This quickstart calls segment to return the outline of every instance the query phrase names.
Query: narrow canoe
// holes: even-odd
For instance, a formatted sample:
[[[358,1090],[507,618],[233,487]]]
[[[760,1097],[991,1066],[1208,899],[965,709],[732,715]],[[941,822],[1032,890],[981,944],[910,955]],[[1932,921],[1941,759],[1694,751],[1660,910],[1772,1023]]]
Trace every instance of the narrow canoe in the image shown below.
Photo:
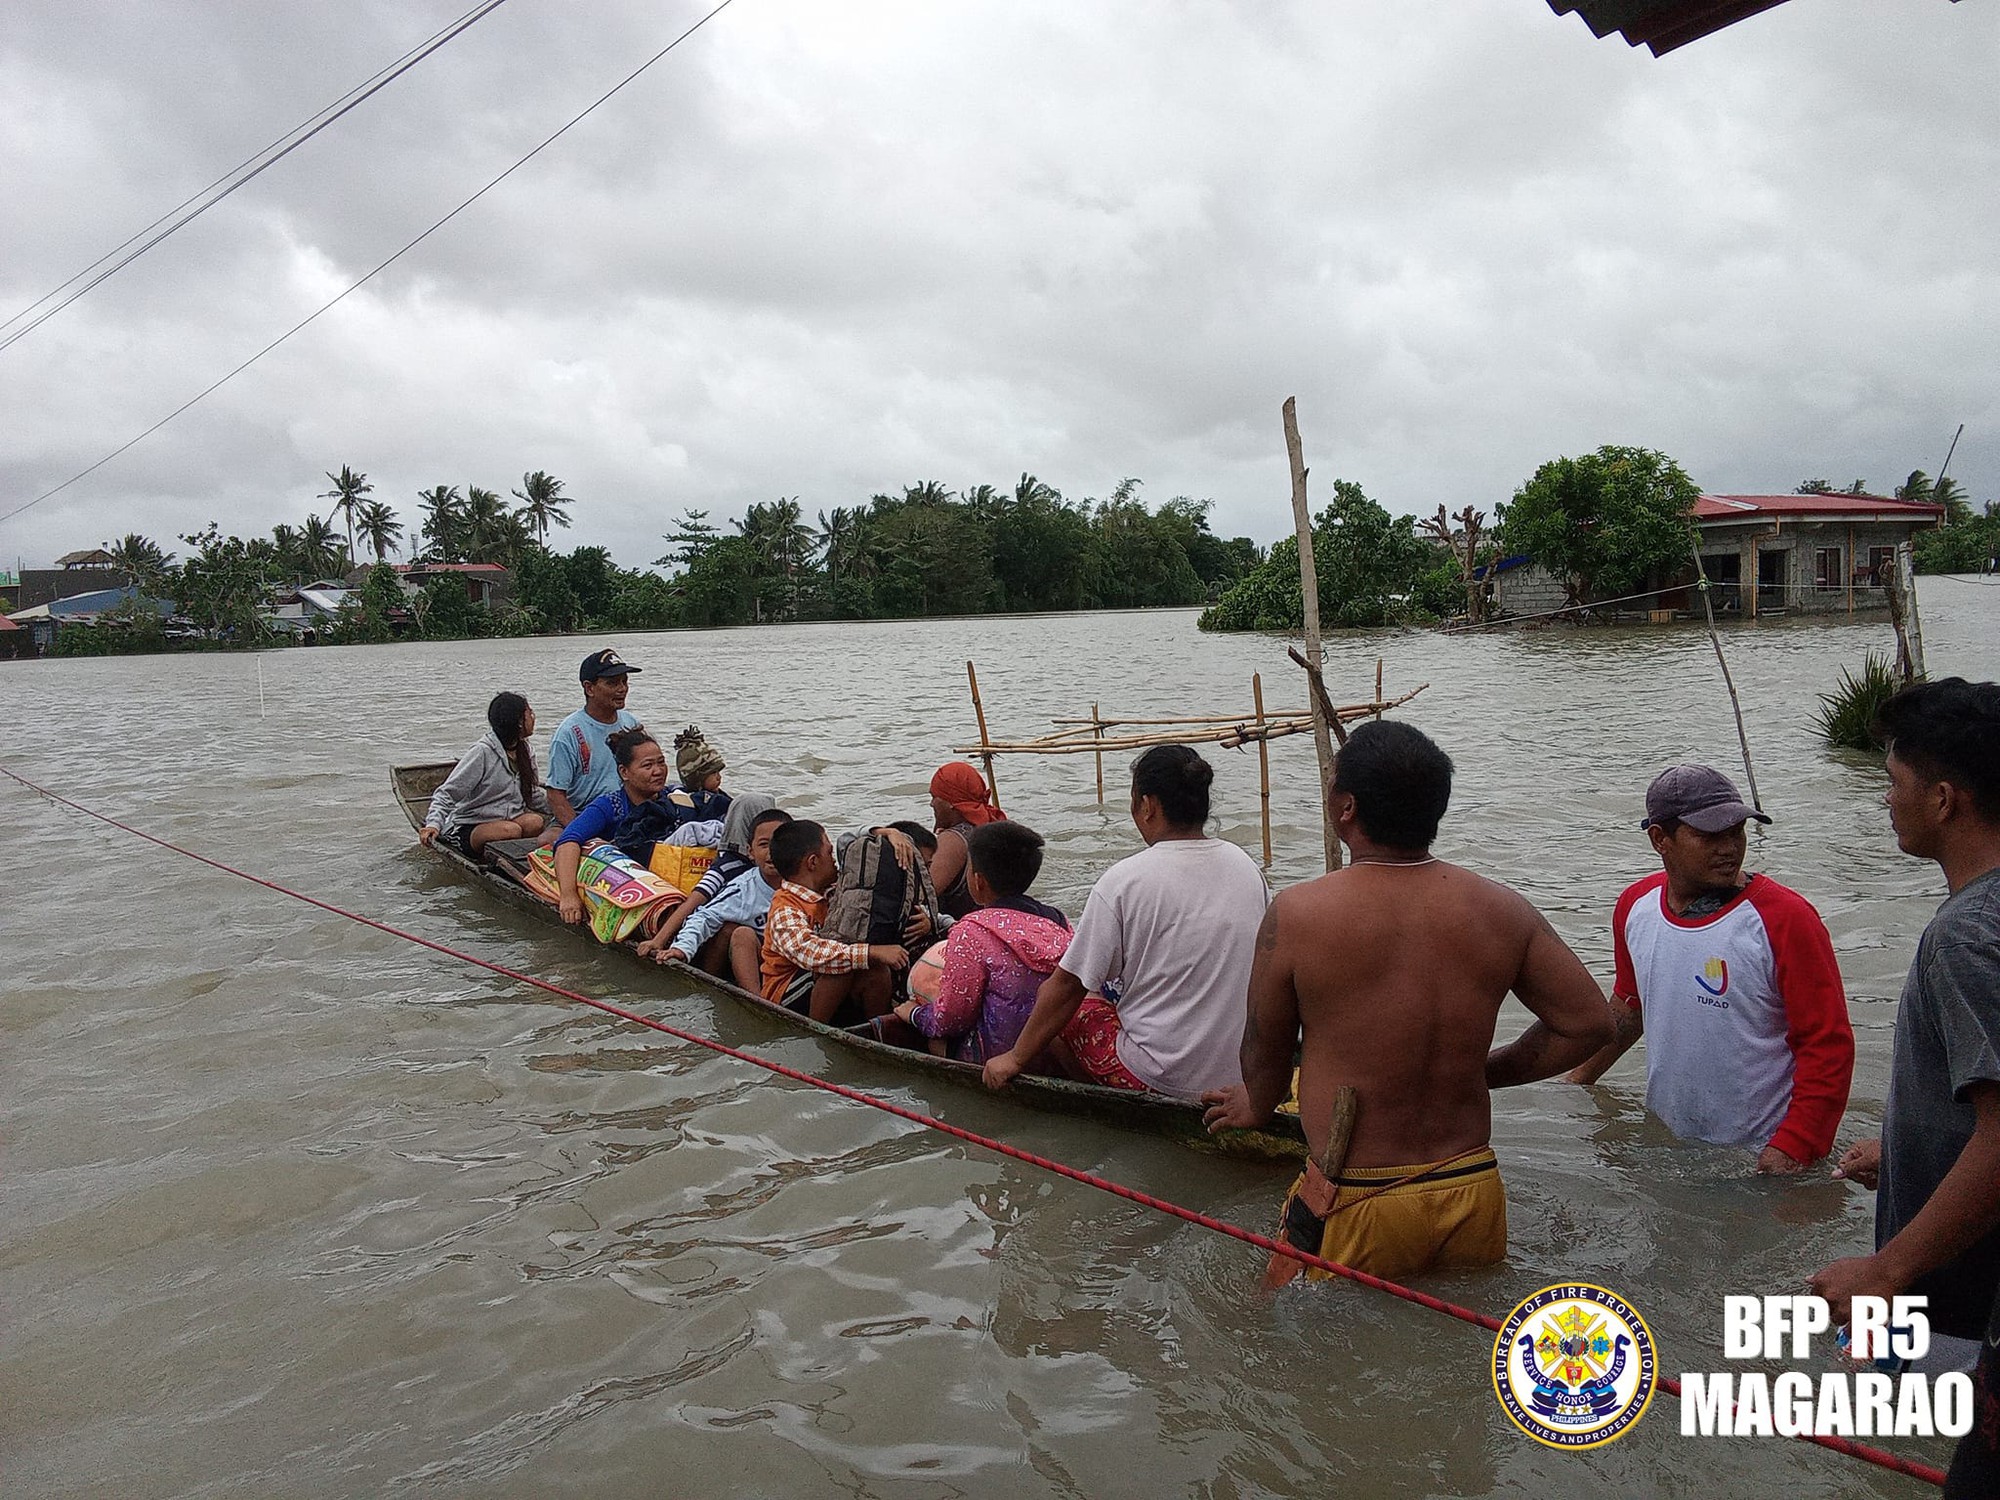
[[[666,972],[743,1005],[777,1025],[816,1036],[824,1042],[924,1076],[982,1090],[987,1098],[1006,1100],[1049,1111],[1079,1115],[1124,1128],[1165,1137],[1202,1150],[1257,1160],[1302,1162],[1306,1151],[1296,1117],[1281,1112],[1265,1130],[1225,1132],[1211,1137],[1204,1126],[1201,1106],[1163,1095],[1111,1089],[1062,1079],[1021,1075],[1003,1094],[985,1092],[980,1069],[972,1064],[892,1045],[867,1035],[853,1033],[776,1006],[732,984],[679,961],[662,966],[640,957],[630,943],[619,945],[640,965]],[[503,900],[562,927],[557,911],[501,869],[468,860],[440,840],[429,851]],[[392,788],[411,827],[421,829],[432,793],[454,767],[451,761],[391,768]],[[587,928],[564,928],[596,948]]]

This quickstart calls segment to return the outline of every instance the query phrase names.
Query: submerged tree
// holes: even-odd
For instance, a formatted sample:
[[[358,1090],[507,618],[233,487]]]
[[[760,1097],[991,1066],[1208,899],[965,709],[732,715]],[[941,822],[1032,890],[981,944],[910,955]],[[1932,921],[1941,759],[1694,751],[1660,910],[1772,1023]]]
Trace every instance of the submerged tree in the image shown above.
[[[1559,458],[1543,464],[1498,513],[1499,536],[1505,551],[1525,553],[1563,580],[1572,604],[1584,604],[1629,595],[1645,587],[1651,574],[1678,569],[1691,555],[1695,536],[1692,515],[1699,489],[1674,460],[1657,451],[1608,445],[1578,458]]]

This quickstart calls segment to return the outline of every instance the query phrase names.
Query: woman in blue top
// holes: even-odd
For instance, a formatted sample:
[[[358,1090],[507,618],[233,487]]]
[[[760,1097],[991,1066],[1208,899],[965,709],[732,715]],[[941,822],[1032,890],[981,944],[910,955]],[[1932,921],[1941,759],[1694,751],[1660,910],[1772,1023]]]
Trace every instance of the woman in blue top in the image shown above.
[[[658,798],[668,782],[668,769],[665,755],[653,737],[641,727],[614,733],[607,741],[616,761],[621,788],[599,796],[579,811],[556,842],[555,857],[562,920],[577,925],[585,919],[585,909],[577,878],[586,843],[612,837],[636,810]]]

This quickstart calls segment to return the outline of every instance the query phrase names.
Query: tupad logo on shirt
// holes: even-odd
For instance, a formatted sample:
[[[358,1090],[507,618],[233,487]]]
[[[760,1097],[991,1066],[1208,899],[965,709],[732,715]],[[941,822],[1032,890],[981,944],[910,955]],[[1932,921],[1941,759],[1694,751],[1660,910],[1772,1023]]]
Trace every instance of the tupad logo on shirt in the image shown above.
[[[1706,994],[1719,998],[1725,995],[1728,989],[1728,969],[1726,961],[1719,956],[1710,956],[1696,976],[1696,982]]]

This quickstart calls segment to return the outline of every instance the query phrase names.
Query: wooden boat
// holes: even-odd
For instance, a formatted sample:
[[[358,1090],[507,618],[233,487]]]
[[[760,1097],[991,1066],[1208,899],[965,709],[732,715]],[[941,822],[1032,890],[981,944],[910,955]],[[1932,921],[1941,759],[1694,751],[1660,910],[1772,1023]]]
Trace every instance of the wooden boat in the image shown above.
[[[1174,1140],[1199,1149],[1252,1159],[1302,1163],[1306,1151],[1296,1116],[1280,1112],[1264,1131],[1229,1131],[1213,1137],[1207,1132],[1199,1105],[1163,1095],[1113,1089],[1061,1079],[1022,1075],[1002,1095],[985,1091],[980,1069],[975,1065],[894,1045],[772,1005],[761,997],[681,962],[660,965],[637,955],[633,944],[619,945],[642,966],[663,971],[737,1002],[780,1027],[812,1034],[830,1045],[931,1078],[982,1090],[987,1098],[1007,1099],[1041,1109],[1077,1115]],[[439,839],[429,851],[504,900],[561,927],[557,911],[502,868],[469,860]],[[452,770],[454,762],[397,766],[390,771],[394,793],[412,828],[421,829],[433,791]],[[586,928],[570,928],[584,941],[598,947]]]

